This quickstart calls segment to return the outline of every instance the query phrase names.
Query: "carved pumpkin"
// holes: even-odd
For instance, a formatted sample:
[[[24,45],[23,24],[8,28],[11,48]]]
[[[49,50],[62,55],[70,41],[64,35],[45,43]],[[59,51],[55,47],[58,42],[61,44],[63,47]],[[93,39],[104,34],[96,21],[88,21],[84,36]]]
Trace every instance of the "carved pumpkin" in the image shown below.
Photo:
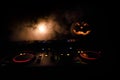
[[[89,34],[91,31],[90,27],[88,23],[83,21],[84,22],[76,22],[72,24],[71,29],[72,34],[77,35],[81,35],[85,36]]]

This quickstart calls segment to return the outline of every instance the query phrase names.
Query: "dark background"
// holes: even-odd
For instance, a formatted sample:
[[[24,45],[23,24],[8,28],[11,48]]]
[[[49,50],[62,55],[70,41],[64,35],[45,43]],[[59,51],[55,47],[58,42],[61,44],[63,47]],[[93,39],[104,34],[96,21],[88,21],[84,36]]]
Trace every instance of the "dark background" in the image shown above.
[[[102,2],[96,1],[97,2],[83,1],[59,1],[61,0],[56,1],[50,0],[38,1],[34,0],[36,1],[5,1],[0,4],[4,4],[0,7],[2,8],[1,11],[2,14],[1,15],[2,24],[1,27],[1,43],[6,43],[6,41],[9,41],[10,35],[11,34],[10,29],[13,23],[14,24],[15,24],[20,21],[32,19],[34,20],[35,19],[38,17],[49,15],[51,12],[55,12],[64,13],[65,11],[77,9],[79,10],[80,8],[83,12],[82,13],[84,14],[83,17],[87,17],[90,23],[91,24],[92,24],[94,30],[93,31],[95,32],[93,36],[92,36],[97,43],[99,42],[103,43],[103,45],[101,43],[101,46],[105,46],[105,44],[108,45],[106,42],[108,42],[108,24],[108,4],[105,4],[107,3],[100,1]]]
[[[9,41],[9,39],[10,31],[9,31],[11,23],[15,22],[16,19],[20,20],[25,19],[32,19],[36,17],[41,16],[48,15],[50,12],[55,11],[57,10],[62,12],[63,11],[76,8],[81,8],[84,12],[85,13],[84,15],[88,17],[91,22],[91,23],[95,25],[95,41],[96,41],[95,43],[99,44],[100,48],[104,51],[105,64],[99,65],[95,65],[93,68],[93,65],[88,67],[89,66],[82,68],[85,69],[87,68],[84,73],[84,70],[78,68],[74,69],[74,67],[72,68],[66,69],[68,68],[60,68],[53,71],[49,70],[50,69],[46,70],[44,74],[48,74],[55,75],[60,77],[61,75],[65,77],[65,75],[69,76],[69,73],[71,77],[79,77],[79,74],[83,76],[103,76],[107,76],[107,77],[111,76],[112,76],[113,70],[114,72],[113,67],[115,64],[114,56],[115,57],[112,53],[112,46],[111,48],[112,43],[111,42],[109,38],[108,40],[109,33],[108,35],[109,30],[108,21],[108,7],[109,3],[102,2],[96,1],[97,2],[83,1],[63,1],[57,0],[59,1],[48,0],[50,1],[46,0],[42,1],[41,0],[37,1],[6,1],[2,2],[1,11],[2,14],[0,15],[1,17],[2,22],[0,28],[0,37],[1,35],[0,42],[0,46],[2,50],[4,45],[6,45]],[[25,77],[26,73],[28,78],[29,76],[30,75],[34,78],[35,77],[39,78],[39,74],[44,78],[43,74],[40,74],[41,69],[35,69],[31,70],[23,70],[24,74]],[[12,71],[8,72],[9,74],[13,71],[11,70]],[[19,72],[17,76],[20,74]],[[82,72],[79,71],[83,70],[82,71]],[[4,49],[5,51],[5,46]],[[105,74],[108,74],[108,76],[107,75]],[[16,70],[15,72],[17,72]],[[31,73],[29,74],[27,73]],[[72,71],[69,71],[70,70]],[[51,74],[52,73],[54,74]],[[83,75],[84,74],[86,75]]]

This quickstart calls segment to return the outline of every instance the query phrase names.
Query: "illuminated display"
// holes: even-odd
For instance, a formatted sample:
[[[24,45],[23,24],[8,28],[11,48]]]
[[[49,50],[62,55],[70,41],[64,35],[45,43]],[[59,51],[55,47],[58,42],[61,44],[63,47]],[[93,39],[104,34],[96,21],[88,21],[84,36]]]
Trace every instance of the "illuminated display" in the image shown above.
[[[20,52],[20,55],[18,55],[13,58],[13,62],[18,63],[23,63],[31,61],[34,57],[34,55],[32,54],[21,54]]]
[[[99,58],[100,56],[98,52],[92,51],[85,51],[81,53],[80,52],[80,57],[83,58],[87,60],[95,60]]]

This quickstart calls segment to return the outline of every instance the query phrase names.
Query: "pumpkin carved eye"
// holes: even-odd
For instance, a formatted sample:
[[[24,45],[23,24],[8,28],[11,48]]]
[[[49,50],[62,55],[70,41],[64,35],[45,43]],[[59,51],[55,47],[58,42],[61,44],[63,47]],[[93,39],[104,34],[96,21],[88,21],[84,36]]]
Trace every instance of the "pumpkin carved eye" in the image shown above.
[[[71,32],[75,35],[83,35],[83,36],[87,35],[91,32],[89,24],[86,22],[76,22],[72,24],[71,28]]]

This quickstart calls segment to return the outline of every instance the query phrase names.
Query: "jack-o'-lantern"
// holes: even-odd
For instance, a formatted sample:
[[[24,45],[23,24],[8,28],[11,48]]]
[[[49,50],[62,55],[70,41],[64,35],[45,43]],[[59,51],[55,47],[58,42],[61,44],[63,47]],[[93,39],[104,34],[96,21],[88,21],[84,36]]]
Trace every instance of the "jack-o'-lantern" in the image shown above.
[[[71,29],[72,34],[80,36],[81,34],[81,36],[85,36],[89,34],[90,34],[91,31],[90,26],[87,22],[81,21],[83,22],[76,22],[72,24]]]

